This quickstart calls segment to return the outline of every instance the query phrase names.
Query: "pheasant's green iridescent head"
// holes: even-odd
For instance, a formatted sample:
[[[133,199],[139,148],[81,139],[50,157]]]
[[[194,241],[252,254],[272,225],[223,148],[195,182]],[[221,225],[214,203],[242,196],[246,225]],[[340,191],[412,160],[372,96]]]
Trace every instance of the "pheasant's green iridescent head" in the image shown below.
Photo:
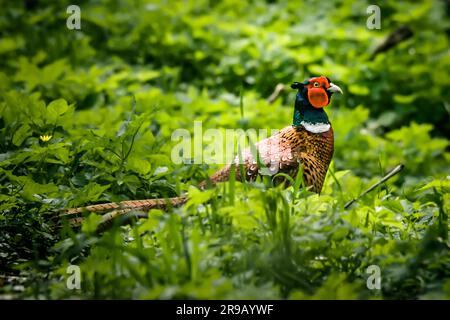
[[[296,97],[293,126],[303,126],[309,131],[316,133],[328,131],[330,127],[330,123],[327,115],[323,109],[330,104],[333,93],[342,93],[342,91],[337,85],[333,84],[329,78],[324,76],[313,77],[301,83],[295,82],[290,86],[294,89],[299,89]]]

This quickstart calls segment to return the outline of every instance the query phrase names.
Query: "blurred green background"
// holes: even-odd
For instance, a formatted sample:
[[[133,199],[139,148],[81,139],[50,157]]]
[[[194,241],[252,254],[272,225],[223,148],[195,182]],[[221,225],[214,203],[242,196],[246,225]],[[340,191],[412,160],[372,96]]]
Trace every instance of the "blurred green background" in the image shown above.
[[[81,9],[81,30],[69,30],[66,25],[68,1],[27,0],[2,3],[0,18],[0,292],[3,297],[65,298],[310,298],[315,299],[450,298],[448,241],[450,100],[449,1],[380,1],[381,29],[369,30],[366,25],[370,1],[151,1],[129,0],[76,2]],[[300,81],[315,75],[326,75],[345,91],[327,108],[335,133],[335,155],[322,196],[272,188],[269,183],[227,184],[202,193],[193,187],[218,167],[203,165],[174,165],[170,159],[172,131],[179,128],[193,130],[193,122],[201,119],[208,128],[282,128],[291,124],[295,91],[285,90],[273,104],[266,102],[276,85]],[[99,218],[93,215],[78,233],[53,230],[47,214],[64,208],[108,201],[176,196],[188,190],[191,198],[187,206],[166,214],[155,210],[148,221],[140,221],[133,227],[116,228],[99,238],[93,231]],[[406,165],[403,173],[347,210],[342,207],[399,162]],[[82,290],[70,291],[65,286],[67,263],[79,264],[83,273]],[[382,267],[382,290],[367,290],[365,269],[374,263]],[[379,54],[373,54],[387,38],[401,28],[407,29],[411,36]],[[43,135],[53,136],[47,143],[39,137]]]

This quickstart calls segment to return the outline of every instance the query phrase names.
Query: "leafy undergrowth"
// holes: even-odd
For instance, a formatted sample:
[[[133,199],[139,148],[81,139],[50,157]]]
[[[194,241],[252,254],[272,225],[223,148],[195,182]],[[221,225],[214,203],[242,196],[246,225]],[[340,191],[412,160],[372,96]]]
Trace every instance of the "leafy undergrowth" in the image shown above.
[[[448,39],[443,33],[446,25],[441,19],[441,8],[428,2],[407,4],[389,4],[384,25],[395,27],[399,21],[417,29],[416,37],[370,62],[367,58],[371,42],[390,32],[365,30],[365,6],[342,2],[338,11],[330,9],[337,4],[331,1],[319,7],[260,3],[251,8],[239,1],[230,0],[214,5],[185,3],[168,7],[139,1],[116,1],[114,5],[101,1],[82,2],[83,29],[71,32],[65,29],[65,11],[50,1],[42,1],[37,8],[27,9],[19,2],[9,2],[0,20],[0,146],[0,292],[2,298],[235,298],[344,299],[450,299],[450,263],[448,229],[450,193],[448,125],[449,72]],[[327,108],[336,135],[334,158],[320,197],[302,189],[273,187],[270,180],[242,184],[233,180],[202,192],[194,186],[219,167],[214,165],[174,164],[171,160],[173,130],[183,128],[193,133],[194,121],[203,121],[204,128],[261,128],[280,129],[292,122],[293,93],[285,93],[272,105],[265,99],[277,83],[299,80],[318,73],[326,74],[346,91]],[[188,192],[190,199],[185,206],[167,211],[152,210],[147,221],[142,219],[129,226],[117,226],[99,237],[94,231],[100,217],[91,214],[80,230],[55,229],[52,218],[60,209],[104,202],[177,196]],[[402,173],[364,197],[348,209],[343,207],[400,162],[406,165]],[[69,264],[81,267],[81,290],[69,290],[67,286]],[[378,266],[381,274],[381,289],[368,289],[369,266]]]

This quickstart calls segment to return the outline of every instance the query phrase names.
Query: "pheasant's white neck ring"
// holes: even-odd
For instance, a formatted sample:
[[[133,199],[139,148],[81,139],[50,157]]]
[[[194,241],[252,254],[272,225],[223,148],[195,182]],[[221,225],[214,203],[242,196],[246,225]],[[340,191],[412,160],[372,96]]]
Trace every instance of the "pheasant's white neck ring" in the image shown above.
[[[300,124],[308,131],[312,133],[323,133],[329,131],[331,126],[329,123],[312,123],[304,121],[301,121]]]

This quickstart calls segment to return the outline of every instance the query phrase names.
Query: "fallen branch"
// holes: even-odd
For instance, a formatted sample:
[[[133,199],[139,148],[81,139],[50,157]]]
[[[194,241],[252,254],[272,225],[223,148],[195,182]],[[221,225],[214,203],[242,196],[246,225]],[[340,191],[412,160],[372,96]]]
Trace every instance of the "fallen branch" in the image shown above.
[[[347,209],[355,202],[385,182],[401,171],[404,167],[404,164],[400,164],[394,168],[379,181],[371,186],[356,198],[351,200],[345,204],[344,208]]]
[[[412,37],[413,35],[413,31],[407,26],[401,26],[390,34],[382,43],[377,46],[371,55],[370,60],[372,60],[379,54],[387,51],[396,46],[400,43]]]
[[[279,96],[285,89],[285,85],[280,83],[278,84],[277,84],[272,94],[267,98],[267,102],[270,104],[272,104],[276,101]]]

